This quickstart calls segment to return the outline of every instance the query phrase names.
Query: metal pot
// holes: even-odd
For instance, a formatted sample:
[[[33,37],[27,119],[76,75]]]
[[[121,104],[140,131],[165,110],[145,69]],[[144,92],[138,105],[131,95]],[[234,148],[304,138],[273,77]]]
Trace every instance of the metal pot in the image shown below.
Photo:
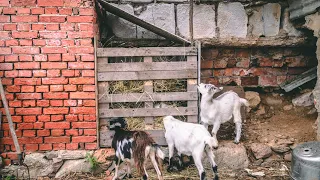
[[[309,142],[298,145],[296,148],[294,148],[292,155],[291,174],[290,174],[292,179],[297,180],[320,180],[320,142]]]

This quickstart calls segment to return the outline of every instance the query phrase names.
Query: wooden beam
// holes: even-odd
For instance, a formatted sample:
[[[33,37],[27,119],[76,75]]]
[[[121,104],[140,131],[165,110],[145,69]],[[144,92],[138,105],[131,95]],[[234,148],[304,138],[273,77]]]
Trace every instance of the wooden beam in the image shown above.
[[[98,73],[98,81],[112,81],[133,80],[154,80],[175,79],[182,79],[197,78],[197,71],[195,68],[194,70],[190,70],[170,71],[146,71],[126,72],[106,72]]]
[[[197,49],[193,47],[150,47],[148,48],[98,48],[97,51],[97,56],[100,57],[126,57],[131,56],[129,57],[136,56],[182,56],[197,55]]]
[[[163,116],[170,115],[174,116],[193,115],[197,115],[198,113],[198,108],[196,107],[176,107],[172,108],[138,108],[118,109],[103,109],[99,108],[99,116],[100,118],[117,117],[142,117],[159,116]]]
[[[109,12],[118,16],[141,27],[148,30],[165,38],[178,42],[183,43],[190,44],[190,41],[187,40],[169,32],[152,24],[145,21],[133,15],[128,13],[113,5],[109,3],[104,0],[98,0],[98,1],[103,8]]]
[[[99,98],[99,103],[107,103],[126,102],[142,102],[163,101],[196,101],[197,99],[197,92],[172,92],[158,93],[154,93],[150,92],[152,93],[137,93],[117,94],[102,94]]]
[[[105,61],[100,61],[98,68],[98,72],[117,72],[138,71],[163,71],[161,70],[170,71],[182,70],[191,69],[197,69],[197,62],[188,62],[184,61],[178,62],[143,62],[123,63],[111,63],[107,64],[108,60],[103,60]]]
[[[96,35],[94,38],[94,65],[95,69],[94,67],[95,75],[95,106],[96,114],[96,118],[97,128],[96,126],[97,134],[97,149],[99,149],[99,146],[100,148],[98,141],[99,143],[99,134],[100,136],[99,129],[99,115],[98,110],[99,112],[98,103],[99,98],[98,95],[99,95],[98,92],[98,84],[97,71],[98,73],[97,66],[97,42],[98,40]]]

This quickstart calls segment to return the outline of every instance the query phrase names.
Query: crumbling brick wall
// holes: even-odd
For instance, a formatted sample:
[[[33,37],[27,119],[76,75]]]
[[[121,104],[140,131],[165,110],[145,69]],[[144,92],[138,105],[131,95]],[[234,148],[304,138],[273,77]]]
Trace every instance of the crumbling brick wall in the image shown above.
[[[95,107],[94,53],[93,38],[97,31],[96,18],[93,1],[76,0],[0,0],[0,75],[4,84],[11,115],[22,150],[27,151],[42,151],[66,149],[95,149],[97,145]],[[15,159],[16,155],[9,152],[14,152],[15,148],[11,139],[7,120],[4,116],[1,130],[3,130],[4,137],[0,139],[0,149],[2,157],[6,159],[6,164],[10,163],[10,159]],[[1,108],[3,115],[5,109]]]
[[[236,85],[246,87],[277,87],[282,83],[295,77],[300,74],[317,65],[317,60],[315,54],[315,48],[311,47],[299,47],[295,48],[249,48],[245,49],[233,48],[210,48],[202,50],[201,73],[202,82],[209,82],[214,84],[227,85]]]

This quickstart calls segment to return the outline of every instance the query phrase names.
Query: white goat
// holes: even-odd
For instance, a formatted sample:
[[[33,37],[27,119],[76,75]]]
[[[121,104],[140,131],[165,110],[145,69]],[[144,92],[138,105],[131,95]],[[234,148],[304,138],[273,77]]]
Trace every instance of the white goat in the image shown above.
[[[238,94],[232,91],[225,92],[216,98],[212,98],[214,94],[223,90],[223,87],[217,87],[211,84],[207,84],[199,83],[198,89],[202,96],[201,98],[200,111],[201,122],[208,130],[208,125],[213,125],[212,132],[212,136],[216,138],[217,133],[220,127],[220,124],[224,123],[232,119],[233,117],[236,128],[236,136],[234,141],[236,144],[240,141],[242,121],[241,116],[241,106],[244,105],[248,107],[249,105],[247,100],[239,97]]]
[[[217,147],[217,142],[215,138],[213,138],[203,125],[199,124],[189,123],[183,122],[171,116],[167,116],[163,119],[165,130],[165,136],[169,149],[169,170],[172,165],[173,156],[174,148],[176,148],[179,156],[181,157],[181,154],[192,156],[196,166],[199,172],[199,175],[201,180],[205,179],[205,174],[203,166],[201,161],[203,153],[205,150],[213,169],[214,174],[215,172],[215,180],[218,180],[217,166],[214,160],[214,155],[212,149]]]

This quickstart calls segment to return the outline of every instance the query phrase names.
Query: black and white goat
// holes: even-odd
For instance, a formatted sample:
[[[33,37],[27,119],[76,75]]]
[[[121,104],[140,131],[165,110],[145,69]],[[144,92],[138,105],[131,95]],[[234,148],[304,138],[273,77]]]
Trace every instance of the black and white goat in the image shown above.
[[[221,124],[227,122],[233,118],[236,128],[236,136],[234,141],[236,144],[240,141],[242,121],[241,114],[241,106],[250,106],[247,100],[239,97],[237,93],[230,91],[226,92],[215,98],[212,96],[223,89],[223,87],[217,87],[211,84],[207,84],[199,83],[198,89],[202,96],[201,98],[200,111],[201,122],[208,130],[208,125],[213,125],[212,132],[212,136],[216,138],[216,136]]]
[[[154,141],[146,132],[142,131],[130,131],[124,130],[128,127],[125,119],[120,117],[121,118],[112,118],[110,121],[110,130],[116,130],[112,142],[112,148],[114,148],[116,154],[115,165],[116,165],[115,170],[115,174],[113,180],[117,179],[118,175],[118,169],[121,162],[124,161],[127,166],[127,175],[130,179],[131,175],[131,167],[135,162],[138,172],[142,176],[144,180],[149,178],[146,169],[146,162],[148,157],[150,158],[153,165],[157,173],[159,180],[163,180],[162,173],[162,161],[164,158],[164,154],[159,147]]]
[[[214,174],[215,172],[215,180],[218,180],[217,166],[214,160],[214,155],[212,149],[217,147],[217,142],[215,138],[213,138],[204,126],[200,124],[189,123],[183,122],[171,116],[166,116],[163,120],[164,125],[165,129],[165,137],[168,145],[169,151],[169,171],[172,166],[172,161],[174,150],[176,147],[179,157],[183,154],[188,156],[192,156],[195,164],[199,172],[199,175],[201,180],[205,179],[205,172],[201,161],[203,153],[205,150],[213,169]]]

